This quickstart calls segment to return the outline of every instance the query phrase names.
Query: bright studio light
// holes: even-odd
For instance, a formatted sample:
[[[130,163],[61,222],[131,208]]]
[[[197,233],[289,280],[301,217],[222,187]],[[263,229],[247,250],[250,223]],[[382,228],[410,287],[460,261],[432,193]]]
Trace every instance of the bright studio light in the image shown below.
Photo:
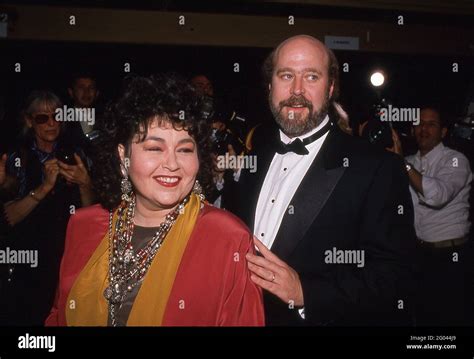
[[[382,72],[378,71],[377,71],[371,74],[370,81],[373,86],[378,87],[382,85],[383,85],[385,78]]]

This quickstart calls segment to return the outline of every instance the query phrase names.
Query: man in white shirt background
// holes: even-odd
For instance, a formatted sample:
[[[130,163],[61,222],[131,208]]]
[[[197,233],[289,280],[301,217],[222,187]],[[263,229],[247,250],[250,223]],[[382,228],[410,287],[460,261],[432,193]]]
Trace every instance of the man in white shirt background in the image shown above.
[[[468,159],[461,153],[446,146],[442,142],[448,131],[446,122],[437,108],[425,107],[420,110],[420,123],[412,128],[418,148],[418,153],[406,157],[406,168],[409,178],[411,194],[415,212],[415,226],[417,237],[417,262],[419,269],[419,284],[417,292],[416,323],[420,325],[446,326],[469,325],[472,302],[469,303],[472,291],[472,280],[469,276],[468,266],[472,264],[473,259],[468,241],[471,224],[469,220],[469,198],[472,174]],[[394,131],[394,152],[403,156],[402,148],[397,135]]]

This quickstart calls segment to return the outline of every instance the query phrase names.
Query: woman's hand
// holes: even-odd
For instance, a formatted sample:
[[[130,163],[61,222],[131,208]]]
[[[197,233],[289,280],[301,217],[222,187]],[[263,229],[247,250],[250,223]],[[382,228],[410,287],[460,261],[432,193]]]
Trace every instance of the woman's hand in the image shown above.
[[[88,172],[85,166],[80,157],[76,154],[74,154],[75,160],[76,158],[77,165],[69,165],[60,161],[58,161],[59,168],[59,172],[66,180],[70,182],[78,185],[81,187],[90,187],[91,181]]]
[[[44,182],[38,187],[21,199],[12,201],[5,204],[4,209],[5,218],[12,227],[24,220],[31,212],[48,194],[54,187],[56,182],[59,171],[59,168],[57,159],[52,159],[44,162]]]
[[[52,159],[44,162],[44,168],[45,178],[43,184],[46,189],[51,190],[55,186],[60,169],[58,163],[59,161],[56,159]]]

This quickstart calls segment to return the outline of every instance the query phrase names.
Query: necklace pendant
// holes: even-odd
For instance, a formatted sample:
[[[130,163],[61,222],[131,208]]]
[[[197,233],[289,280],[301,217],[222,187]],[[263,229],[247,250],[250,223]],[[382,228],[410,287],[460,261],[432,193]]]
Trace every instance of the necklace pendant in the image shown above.
[[[115,290],[113,286],[109,285],[104,291],[104,297],[112,304],[118,304],[121,302],[122,298],[122,294],[120,290],[117,290],[117,287],[115,287]],[[119,285],[117,284],[116,284],[116,286]]]
[[[128,248],[125,252],[124,256],[123,260],[124,258],[124,263],[126,264],[130,263],[131,259],[132,261],[133,255],[133,250],[129,249]]]
[[[117,282],[113,283],[111,283],[104,291],[104,297],[112,304],[118,304],[122,302],[123,295],[123,291],[120,284]]]
[[[110,286],[108,286],[104,291],[104,297],[109,301],[111,300],[113,293],[113,292]]]

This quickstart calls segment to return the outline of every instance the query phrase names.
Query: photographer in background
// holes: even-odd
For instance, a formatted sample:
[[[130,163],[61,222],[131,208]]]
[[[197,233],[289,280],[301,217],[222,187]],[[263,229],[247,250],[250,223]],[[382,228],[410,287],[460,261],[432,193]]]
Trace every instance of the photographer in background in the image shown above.
[[[94,125],[86,121],[69,121],[65,123],[64,136],[65,142],[75,146],[80,146],[89,159],[94,157],[94,144],[93,142],[97,135],[97,131],[93,131],[97,123],[101,118],[102,110],[97,104],[100,94],[96,77],[93,73],[83,70],[72,75],[67,91],[69,96],[69,105],[77,109],[94,109]]]
[[[190,81],[193,86],[201,96],[203,96],[205,105],[204,108],[203,116],[212,122],[213,132],[213,140],[219,143],[230,142],[237,154],[241,154],[245,149],[245,140],[249,129],[246,119],[239,114],[234,108],[233,104],[229,103],[220,96],[215,96],[214,86],[207,76],[202,74],[199,74],[192,77]],[[229,135],[229,139],[224,139]],[[227,152],[227,143],[225,149]]]
[[[14,186],[6,191],[11,198],[6,198],[2,215],[10,227],[5,247],[17,250],[36,250],[38,254],[38,267],[33,267],[28,264],[19,264],[9,265],[7,283],[3,283],[0,298],[0,311],[5,311],[0,316],[0,324],[9,325],[42,325],[52,303],[58,276],[58,270],[63,249],[66,226],[70,216],[80,207],[92,204],[93,196],[90,179],[82,151],[78,148],[66,146],[61,139],[62,123],[56,121],[55,110],[61,107],[61,102],[54,93],[47,91],[33,91],[28,98],[21,116],[25,126],[25,130],[18,146],[6,158],[6,177],[14,179]]]
[[[411,194],[415,212],[415,227],[417,235],[417,262],[420,274],[416,308],[417,326],[449,326],[472,325],[469,321],[472,303],[472,290],[467,266],[472,265],[472,258],[468,241],[471,224],[469,220],[469,195],[472,178],[472,174],[468,159],[461,153],[445,146],[442,141],[447,135],[447,124],[444,117],[437,108],[429,107],[422,107],[420,113],[420,123],[412,128],[418,147],[418,153],[406,157],[406,169],[409,178]],[[403,157],[402,147],[397,133],[392,130],[393,146],[389,150]]]
[[[245,146],[242,140],[232,129],[229,123],[228,118],[229,114],[222,108],[218,108],[214,113],[211,120],[212,122],[212,130],[211,139],[214,145],[215,151],[219,155],[225,155],[225,153],[230,152],[238,155],[243,153]]]
[[[247,132],[245,120],[237,115],[236,111],[230,111],[223,103],[222,99],[216,99],[213,84],[205,74],[197,74],[191,78],[190,82],[200,95],[203,96],[205,105],[202,116],[212,123],[212,130],[211,139],[213,148],[212,152],[212,156],[214,164],[213,173],[214,187],[212,192],[208,196],[208,201],[217,207],[225,209],[231,206],[235,201],[235,184],[238,179],[238,168],[226,168],[218,165],[226,161],[220,161],[221,158],[226,156],[235,156],[244,154],[245,150],[245,137]]]
[[[211,139],[213,146],[212,156],[214,161],[213,177],[215,185],[213,192],[208,197],[210,203],[217,207],[226,209],[234,203],[235,199],[234,197],[236,193],[235,189],[235,185],[238,180],[238,168],[228,168],[221,166],[227,162],[221,160],[226,157],[235,157],[244,152],[244,146],[238,137],[237,137],[227,128],[227,124],[225,120],[226,116],[221,112],[215,112],[212,118],[212,132]]]
[[[198,75],[194,75],[191,79],[191,83],[200,95],[205,95],[210,97],[214,97],[214,90],[212,82],[209,79],[206,75],[202,74],[196,74]]]

